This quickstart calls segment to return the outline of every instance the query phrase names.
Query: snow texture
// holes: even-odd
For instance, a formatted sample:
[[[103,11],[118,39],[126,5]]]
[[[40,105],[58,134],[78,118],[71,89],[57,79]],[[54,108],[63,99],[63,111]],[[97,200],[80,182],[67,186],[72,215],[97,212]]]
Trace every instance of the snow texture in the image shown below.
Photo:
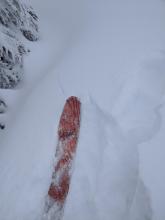
[[[80,134],[69,193],[66,202],[63,220],[87,220],[91,219],[102,220],[164,220],[165,213],[164,209],[165,199],[165,176],[162,169],[165,165],[164,161],[165,153],[164,147],[165,117],[164,101],[165,83],[164,47],[165,31],[164,27],[165,7],[164,2],[160,0],[108,0],[69,0],[44,1],[36,0],[31,0],[32,5],[36,8],[40,19],[42,37],[40,42],[29,46],[33,52],[25,60],[25,79],[21,94],[17,90],[12,93],[6,91],[4,95],[11,107],[8,116],[8,129],[1,132],[0,161],[0,218],[4,220],[40,220],[43,216],[45,201],[51,180],[55,148],[57,144],[57,128],[60,116],[66,99],[72,95],[79,97],[82,103],[82,110]]]

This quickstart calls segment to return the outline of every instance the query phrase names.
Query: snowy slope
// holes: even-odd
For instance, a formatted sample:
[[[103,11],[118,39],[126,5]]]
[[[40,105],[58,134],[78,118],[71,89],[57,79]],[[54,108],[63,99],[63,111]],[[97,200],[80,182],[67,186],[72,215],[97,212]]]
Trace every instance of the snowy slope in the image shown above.
[[[124,1],[88,0],[54,1],[50,0],[42,3],[38,0],[31,0],[32,5],[37,9],[40,19],[42,38],[35,46],[30,44],[32,52],[25,62],[27,72],[22,93],[17,98],[20,107],[18,115],[18,109],[13,109],[7,130],[1,135],[0,174],[1,185],[0,190],[0,217],[4,220],[37,220],[41,219],[45,198],[50,181],[56,143],[56,134],[59,117],[66,98],[72,94],[80,97],[82,104],[82,122],[79,141],[70,190],[65,209],[63,220],[73,219],[120,220],[141,220],[150,219],[151,211],[149,205],[150,201],[147,191],[139,178],[139,171],[150,191],[153,209],[153,220],[164,220],[165,215],[162,204],[165,197],[162,176],[158,171],[162,169],[163,163],[164,124],[163,118],[164,112],[163,106],[165,77],[164,56],[163,52],[165,35],[164,24],[164,18],[165,6],[163,2],[158,0],[128,0]],[[140,145],[140,160],[138,153],[138,145]],[[160,158],[162,164],[158,163]],[[160,146],[157,150],[155,146]]]

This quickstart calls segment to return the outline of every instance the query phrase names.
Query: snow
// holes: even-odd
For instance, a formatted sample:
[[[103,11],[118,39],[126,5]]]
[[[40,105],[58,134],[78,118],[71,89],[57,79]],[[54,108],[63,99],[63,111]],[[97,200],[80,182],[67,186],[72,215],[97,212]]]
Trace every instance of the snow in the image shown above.
[[[11,110],[8,114],[8,120],[7,129],[1,133],[0,162],[0,219],[7,220],[37,220],[42,219],[45,198],[51,179],[55,149],[57,141],[57,128],[60,115],[66,99],[72,95],[78,96],[82,103],[81,127],[78,147],[74,164],[72,179],[64,213],[63,220],[75,219],[118,220],[142,220],[150,219],[153,212],[153,220],[164,220],[165,213],[163,205],[165,196],[164,175],[161,170],[164,166],[164,107],[165,71],[163,50],[165,37],[164,22],[165,3],[158,0],[128,0],[124,1],[120,0],[94,0],[64,0],[48,1],[31,0],[32,6],[37,10],[40,20],[41,41],[34,44],[28,43],[32,53],[25,59],[25,78],[21,88],[12,92],[6,91],[6,96],[11,106]]]
[[[127,219],[130,207],[135,190],[137,180],[138,164],[138,156],[136,149],[123,138],[119,128],[114,120],[111,116],[107,117],[95,103],[91,102],[85,105],[82,114],[82,120],[79,144],[75,163],[75,167],[70,192],[66,206],[64,219],[70,219],[74,217],[76,219],[92,219],[90,218],[99,219]]]

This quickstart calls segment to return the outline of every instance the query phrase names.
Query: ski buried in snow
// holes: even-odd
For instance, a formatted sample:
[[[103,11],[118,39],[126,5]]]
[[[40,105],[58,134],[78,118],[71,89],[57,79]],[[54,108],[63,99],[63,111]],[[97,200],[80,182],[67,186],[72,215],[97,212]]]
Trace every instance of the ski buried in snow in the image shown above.
[[[78,138],[80,126],[80,112],[81,104],[78,98],[72,96],[66,100],[62,114],[60,120],[58,130],[58,140],[57,147],[55,155],[55,161],[53,173],[51,182],[45,204],[45,207],[43,219],[46,220],[61,220],[63,214],[65,202],[69,189],[70,181],[72,172],[71,172],[74,156],[75,158],[76,149]]]

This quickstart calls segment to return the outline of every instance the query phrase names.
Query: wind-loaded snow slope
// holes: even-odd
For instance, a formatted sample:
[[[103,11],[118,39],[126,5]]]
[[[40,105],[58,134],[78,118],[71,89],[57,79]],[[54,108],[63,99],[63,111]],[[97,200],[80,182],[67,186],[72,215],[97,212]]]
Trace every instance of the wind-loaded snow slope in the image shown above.
[[[86,220],[90,219],[103,220],[142,220],[151,219],[152,212],[150,206],[151,202],[153,206],[153,220],[164,220],[165,213],[163,208],[165,193],[163,174],[158,172],[164,167],[163,156],[165,152],[163,148],[164,141],[164,118],[165,114],[163,104],[165,84],[164,46],[165,32],[164,26],[165,16],[165,6],[163,1],[155,0],[125,0],[101,0],[62,0],[50,0],[42,2],[38,0],[31,0],[32,5],[39,13],[42,38],[40,42],[30,46],[32,52],[25,62],[26,72],[24,82],[24,90],[18,99],[19,106],[19,115],[18,109],[11,112],[11,118],[8,124],[8,129],[1,135],[0,160],[0,218],[4,220],[40,220],[42,216],[45,198],[51,179],[55,149],[57,138],[57,125],[66,98],[71,95],[78,96],[82,103],[81,129],[70,189],[66,204],[63,220]],[[148,196],[148,191],[139,177],[142,176],[150,191],[151,201]],[[138,154],[138,147],[140,143],[140,160]]]

